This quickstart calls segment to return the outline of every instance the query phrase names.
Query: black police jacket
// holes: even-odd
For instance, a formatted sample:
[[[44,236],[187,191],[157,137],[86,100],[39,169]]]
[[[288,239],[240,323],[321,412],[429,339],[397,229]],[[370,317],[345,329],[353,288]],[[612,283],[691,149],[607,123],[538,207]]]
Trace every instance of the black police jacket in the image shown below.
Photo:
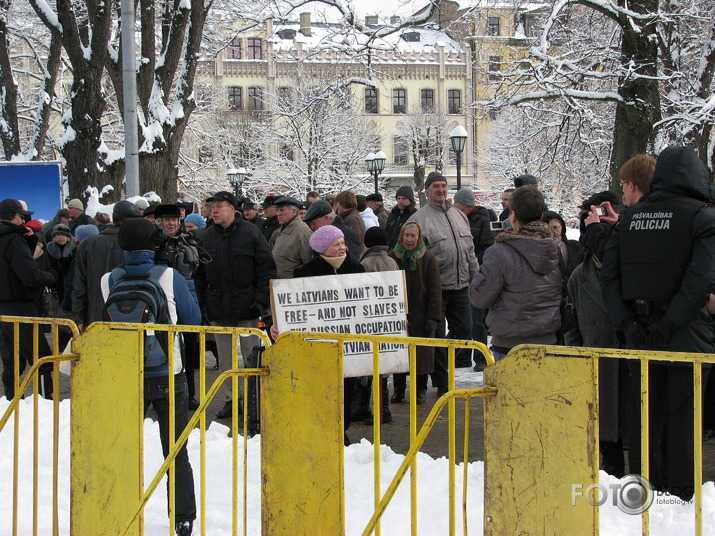
[[[661,320],[673,328],[667,349],[674,351],[714,352],[713,332],[706,306],[708,293],[715,278],[715,210],[707,206],[710,194],[710,185],[705,167],[692,149],[681,147],[669,147],[659,155],[651,187],[651,193],[624,214],[621,222],[614,227],[605,250],[601,274],[602,297],[614,325],[623,330],[634,320],[646,326]],[[633,298],[642,298],[654,305],[651,314],[643,315],[637,308]]]

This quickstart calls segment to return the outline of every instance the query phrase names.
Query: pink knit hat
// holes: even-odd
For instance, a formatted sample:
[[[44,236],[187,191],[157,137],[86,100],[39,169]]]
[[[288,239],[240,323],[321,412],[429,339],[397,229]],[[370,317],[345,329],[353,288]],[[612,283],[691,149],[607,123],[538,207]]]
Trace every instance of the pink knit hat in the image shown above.
[[[313,250],[322,255],[330,246],[334,242],[339,238],[344,238],[344,235],[342,231],[333,225],[327,225],[320,228],[313,233],[310,238],[310,245]]]

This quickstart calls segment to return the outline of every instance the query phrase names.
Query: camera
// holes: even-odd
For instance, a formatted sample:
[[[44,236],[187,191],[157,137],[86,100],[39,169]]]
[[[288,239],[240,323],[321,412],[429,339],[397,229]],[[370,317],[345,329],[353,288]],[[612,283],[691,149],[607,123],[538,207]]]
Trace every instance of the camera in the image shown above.
[[[606,216],[606,211],[605,207],[596,207],[597,212],[599,216]]]
[[[179,270],[182,274],[186,271],[194,272],[198,267],[199,263],[206,263],[211,261],[210,255],[198,246],[198,244],[190,233],[184,233],[174,236],[170,236],[159,229],[156,238],[157,245],[155,252],[155,263],[159,265],[165,265]]]
[[[490,222],[490,229],[495,232],[499,232],[512,229],[511,223],[508,219],[503,221],[494,221]]]

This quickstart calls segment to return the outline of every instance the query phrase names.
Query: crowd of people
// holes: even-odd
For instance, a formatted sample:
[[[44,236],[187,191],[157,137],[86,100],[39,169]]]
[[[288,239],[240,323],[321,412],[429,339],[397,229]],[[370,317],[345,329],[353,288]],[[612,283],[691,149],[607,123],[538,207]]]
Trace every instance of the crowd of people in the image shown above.
[[[438,172],[429,173],[424,182],[425,201],[419,209],[411,186],[398,187],[390,211],[378,192],[364,197],[348,191],[323,196],[310,191],[305,202],[290,196],[268,195],[260,204],[222,190],[205,200],[197,212],[192,203],[160,204],[116,202],[110,217],[90,218],[81,200],[73,199],[43,226],[23,202],[9,198],[0,202],[0,315],[38,316],[44,288],[59,294],[60,314],[75,319],[80,330],[102,318],[106,275],[119,266],[168,265],[172,275],[166,289],[180,323],[252,327],[270,310],[270,279],[391,270],[405,271],[409,336],[489,341],[494,360],[501,360],[518,344],[556,344],[658,351],[713,352],[713,329],[708,305],[715,274],[715,212],[707,170],[692,149],[670,146],[656,158],[638,154],[620,169],[621,199],[608,190],[587,197],[579,208],[580,240],[567,239],[565,218],[548,208],[535,176],[521,174],[503,194],[500,214],[478,205],[474,192],[464,187],[449,200],[447,179]],[[689,499],[693,492],[693,412],[692,365],[662,361],[650,364],[650,479],[655,487]],[[599,360],[600,440],[603,468],[618,477],[626,472],[624,449],[628,449],[629,472],[640,473],[640,361]],[[416,403],[424,404],[430,380],[438,395],[446,393],[448,365],[446,349],[421,347],[417,351]],[[193,380],[199,338],[188,334],[175,372],[182,405],[181,422],[198,406]],[[345,380],[345,424],[360,418],[372,423],[369,377]],[[16,393],[14,335],[11,323],[2,323],[3,392],[10,398]],[[391,422],[389,404],[405,400],[406,376],[396,373],[391,397],[383,378],[381,402],[372,404],[383,422]],[[215,353],[221,371],[242,365],[232,361],[234,338],[224,334],[215,336]],[[19,330],[19,371],[32,362],[32,329],[26,325]],[[482,353],[464,349],[457,352],[455,366],[484,370],[487,362]],[[153,383],[164,381],[170,372],[163,369],[146,389],[147,400],[166,413],[166,394]],[[242,401],[234,401],[230,383],[225,383],[221,394],[224,404],[216,417],[229,418]],[[195,516],[192,493],[183,497],[177,521],[190,524]],[[258,344],[257,337],[237,337],[243,362]],[[41,370],[43,393],[51,397],[50,370]],[[50,353],[42,336],[38,355]],[[187,457],[181,479],[191,476]],[[714,388],[704,402],[715,404]]]

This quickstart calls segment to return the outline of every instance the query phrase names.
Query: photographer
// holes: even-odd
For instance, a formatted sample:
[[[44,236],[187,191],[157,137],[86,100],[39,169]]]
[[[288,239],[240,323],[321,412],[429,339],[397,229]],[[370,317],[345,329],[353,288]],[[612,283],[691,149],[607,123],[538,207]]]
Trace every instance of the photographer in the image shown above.
[[[192,235],[182,232],[181,221],[181,208],[173,204],[163,204],[156,207],[154,212],[157,228],[155,260],[156,265],[166,265],[177,270],[187,281],[190,288],[194,290],[193,274],[199,266],[199,258],[197,245]],[[198,333],[184,333],[184,359],[189,398],[188,403],[189,409],[194,410],[200,405],[196,397],[194,372],[198,357],[199,350]]]
[[[157,205],[154,212],[156,224],[160,231],[157,235],[156,264],[163,264],[176,269],[189,281],[199,264],[199,258],[197,245],[192,235],[183,232],[180,217],[180,208],[172,204]]]

